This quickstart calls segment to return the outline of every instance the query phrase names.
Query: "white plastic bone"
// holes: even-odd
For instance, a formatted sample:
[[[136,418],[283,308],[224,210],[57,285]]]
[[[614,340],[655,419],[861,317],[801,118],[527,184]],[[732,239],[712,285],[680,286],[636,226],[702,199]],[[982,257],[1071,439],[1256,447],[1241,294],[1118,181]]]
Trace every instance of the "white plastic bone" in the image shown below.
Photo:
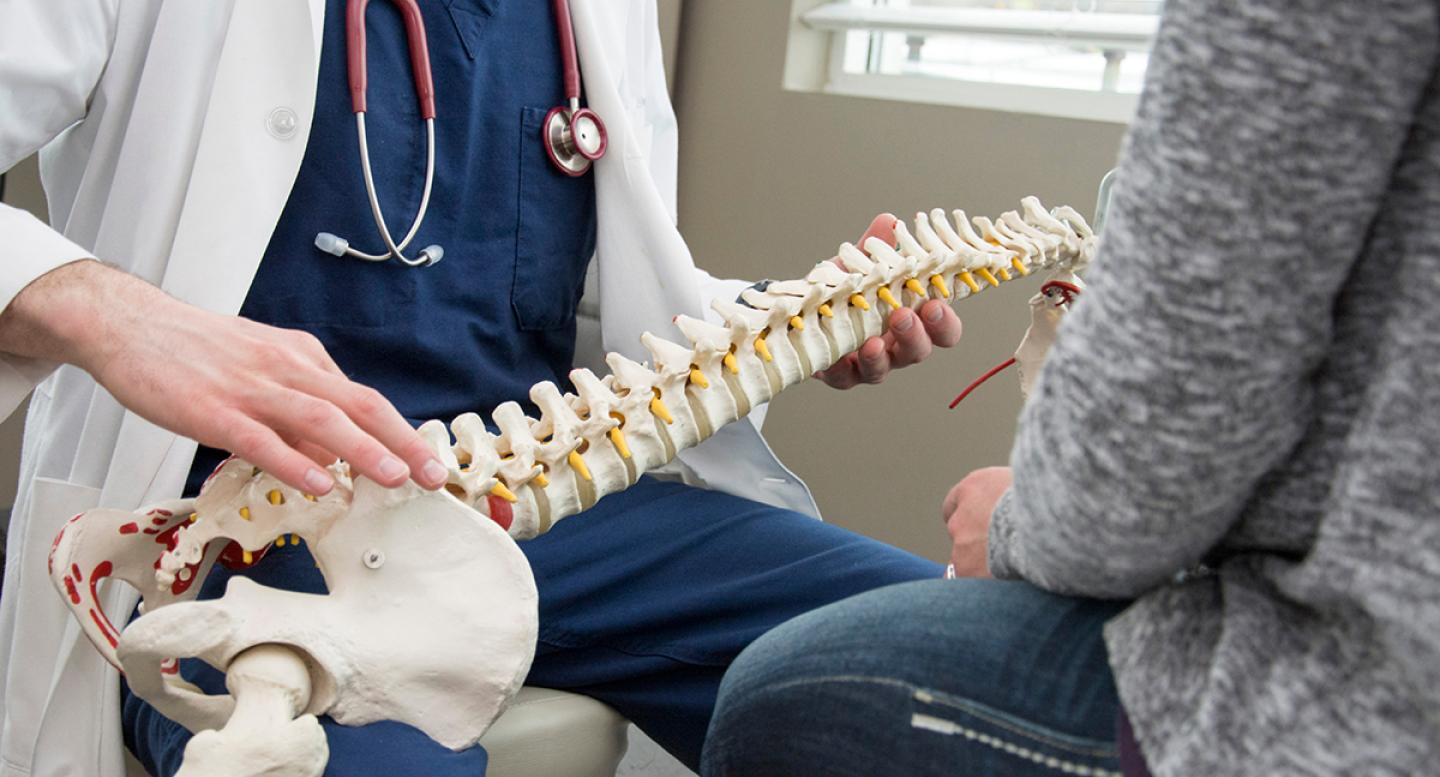
[[[186,746],[183,765],[175,777],[210,777],[235,773],[237,765],[243,765],[244,774],[272,777],[320,777],[328,760],[328,743],[315,715],[302,714],[312,696],[309,668],[294,650],[278,645],[259,645],[241,652],[226,669],[226,687],[235,701],[234,710],[223,728],[198,732]]]

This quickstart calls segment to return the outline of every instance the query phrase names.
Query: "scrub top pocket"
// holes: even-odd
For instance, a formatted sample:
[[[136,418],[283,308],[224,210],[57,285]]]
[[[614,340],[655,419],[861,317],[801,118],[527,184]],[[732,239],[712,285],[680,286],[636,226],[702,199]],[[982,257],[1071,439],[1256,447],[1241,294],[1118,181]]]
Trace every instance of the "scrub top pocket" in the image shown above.
[[[514,282],[512,288],[512,305],[520,330],[539,331],[573,326],[577,305],[582,294],[586,270],[595,249],[596,221],[593,172],[578,178],[569,177],[555,168],[545,151],[541,131],[548,108],[522,108],[519,150],[518,200]]]

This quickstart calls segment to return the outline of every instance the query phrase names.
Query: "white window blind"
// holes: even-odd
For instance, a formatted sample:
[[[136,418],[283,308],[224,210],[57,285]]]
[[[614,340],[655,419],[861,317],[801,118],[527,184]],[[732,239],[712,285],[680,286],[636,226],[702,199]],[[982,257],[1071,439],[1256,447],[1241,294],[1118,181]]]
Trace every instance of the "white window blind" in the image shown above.
[[[797,15],[798,24],[829,37],[823,91],[896,99],[906,99],[1109,121],[1128,122],[1143,82],[1150,47],[1156,32],[1163,0],[839,0],[812,5]]]

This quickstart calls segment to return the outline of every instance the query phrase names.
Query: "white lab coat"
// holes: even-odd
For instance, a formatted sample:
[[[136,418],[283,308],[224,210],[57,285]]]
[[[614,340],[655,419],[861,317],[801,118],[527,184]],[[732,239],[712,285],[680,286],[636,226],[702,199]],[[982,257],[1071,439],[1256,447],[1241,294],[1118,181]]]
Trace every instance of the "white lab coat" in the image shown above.
[[[31,280],[65,262],[91,254],[116,263],[190,303],[225,314],[238,311],[299,168],[313,111],[324,1],[0,0],[0,171],[39,148],[54,230],[20,211],[0,206],[0,305],[6,304]],[[69,515],[96,506],[131,508],[178,495],[196,445],[126,411],[77,368],[0,357],[0,414],[7,414],[34,388],[26,429],[19,494],[11,521],[0,623],[1,777],[119,777],[123,774],[116,675],[82,637],[45,576],[50,541]],[[643,330],[670,334],[672,314],[703,315],[711,295],[734,296],[739,282],[719,281],[697,270],[675,226],[676,127],[664,84],[653,0],[571,0],[587,98],[608,124],[611,151],[595,167],[598,206],[597,295],[603,347],[643,360],[638,338]],[[811,513],[816,511],[805,487],[775,459],[751,423],[732,424],[686,459],[693,472],[713,487]],[[127,588],[116,584],[108,594],[108,612],[123,620],[135,601]],[[599,363],[594,347],[579,360]]]

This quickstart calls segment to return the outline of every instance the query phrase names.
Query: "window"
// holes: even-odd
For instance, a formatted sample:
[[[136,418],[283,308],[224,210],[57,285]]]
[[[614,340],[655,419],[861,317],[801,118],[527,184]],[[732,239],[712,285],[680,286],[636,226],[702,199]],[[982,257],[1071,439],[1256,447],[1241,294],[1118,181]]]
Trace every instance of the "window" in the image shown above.
[[[786,82],[792,88],[874,97],[941,103],[1125,123],[1133,113],[1164,0],[846,0],[830,2],[796,1]],[[823,62],[809,64],[810,84],[802,74],[804,53]]]

